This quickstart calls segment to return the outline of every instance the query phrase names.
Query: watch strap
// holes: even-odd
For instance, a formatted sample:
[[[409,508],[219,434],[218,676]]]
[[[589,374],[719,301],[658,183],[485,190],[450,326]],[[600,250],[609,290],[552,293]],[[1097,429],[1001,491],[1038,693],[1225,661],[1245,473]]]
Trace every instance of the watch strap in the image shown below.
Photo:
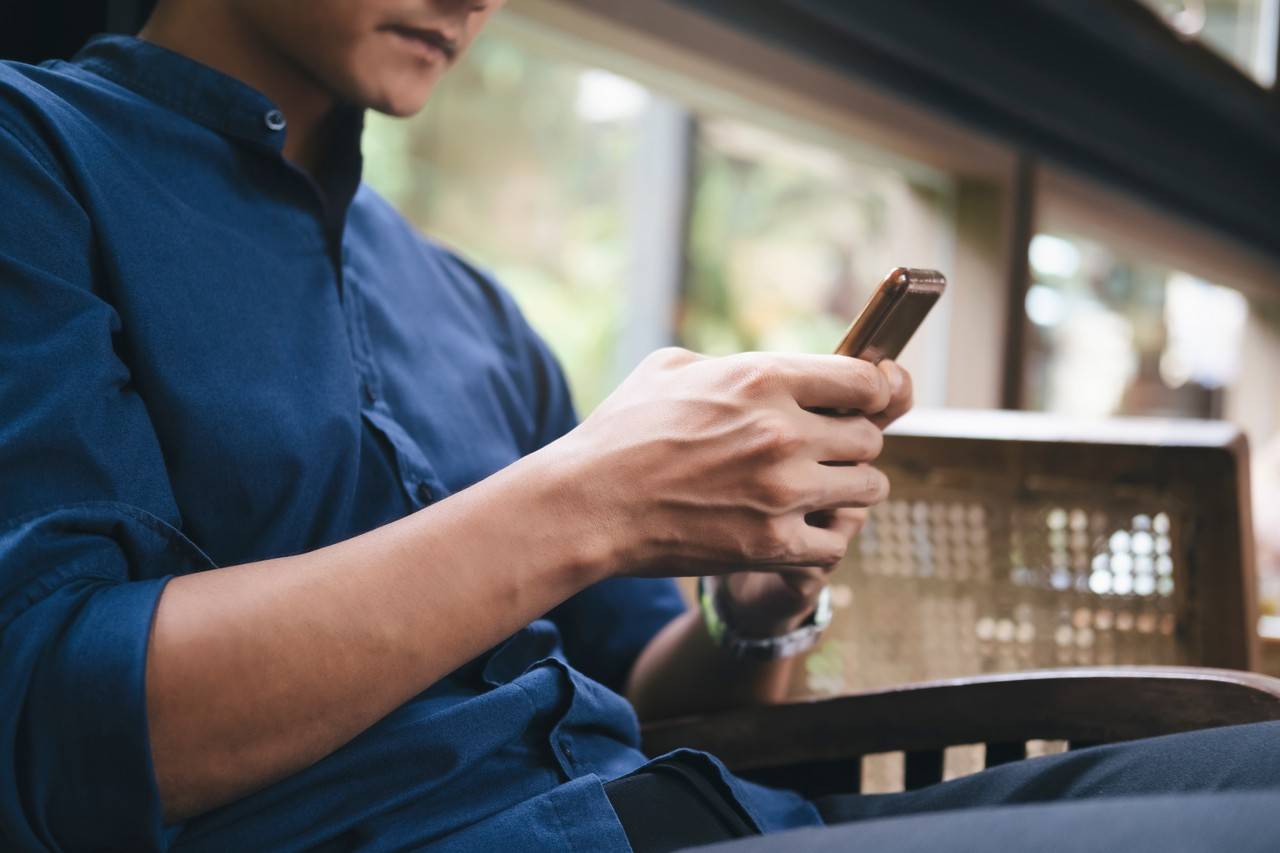
[[[725,613],[719,598],[720,579],[703,576],[698,580],[698,601],[707,630],[714,643],[737,659],[769,661],[792,657],[812,648],[831,621],[832,615],[829,587],[824,587],[819,595],[813,612],[803,625],[781,636],[760,638],[744,636],[737,631]]]

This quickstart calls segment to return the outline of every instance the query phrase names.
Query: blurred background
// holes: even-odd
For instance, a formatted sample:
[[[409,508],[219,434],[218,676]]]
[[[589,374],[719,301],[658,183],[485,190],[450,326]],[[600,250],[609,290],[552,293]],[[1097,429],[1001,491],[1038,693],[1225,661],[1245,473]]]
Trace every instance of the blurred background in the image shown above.
[[[755,349],[827,352],[884,273],[896,264],[940,268],[954,285],[906,354],[923,408],[1019,408],[1095,418],[1119,415],[1226,419],[1241,425],[1251,441],[1261,609],[1267,631],[1280,611],[1280,282],[1280,95],[1275,87],[1280,0],[1044,0],[982,5],[921,0],[869,5],[822,0],[513,0],[418,116],[406,121],[370,115],[365,136],[366,178],[426,234],[472,257],[506,284],[563,362],[581,415],[588,413],[648,351],[671,342],[713,354]],[[0,10],[5,56],[69,55],[92,30],[131,30],[146,13],[147,2],[51,2]]]
[[[1280,291],[1267,245],[1252,242],[1073,164],[1038,158],[1024,140],[984,131],[969,114],[958,119],[859,75],[845,76],[769,39],[771,18],[741,13],[749,4],[656,4],[640,13],[623,2],[515,1],[418,116],[406,122],[371,115],[366,136],[367,178],[427,234],[486,264],[509,287],[565,365],[581,413],[587,414],[647,352],[668,342],[715,354],[750,350],[828,351],[886,270],[899,264],[947,270],[955,287],[907,353],[923,406],[1010,407],[1092,417],[1123,415],[1230,419],[1247,430],[1255,455],[1256,508],[1262,516],[1280,515],[1279,394],[1271,372],[1280,366]],[[1149,0],[1116,24],[1142,27],[1191,72],[1263,98],[1276,79],[1277,0]],[[1280,544],[1264,541],[1280,523],[1259,523],[1262,612],[1280,612]],[[1054,111],[1052,94],[1026,108]],[[1141,146],[1127,152],[1136,159],[1161,153]],[[1213,179],[1188,172],[1183,181]]]

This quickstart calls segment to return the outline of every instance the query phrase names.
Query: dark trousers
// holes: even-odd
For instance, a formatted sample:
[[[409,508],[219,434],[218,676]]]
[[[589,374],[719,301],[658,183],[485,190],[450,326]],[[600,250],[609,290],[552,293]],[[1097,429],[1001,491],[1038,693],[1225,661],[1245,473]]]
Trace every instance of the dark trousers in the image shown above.
[[[1093,748],[1009,764],[919,790],[895,794],[830,796],[815,802],[829,826],[732,841],[697,848],[704,852],[747,853],[783,849],[800,853],[824,851],[874,851],[880,853],[996,851],[1002,853],[1029,851],[1216,851],[1280,851],[1280,722],[1206,730]]]

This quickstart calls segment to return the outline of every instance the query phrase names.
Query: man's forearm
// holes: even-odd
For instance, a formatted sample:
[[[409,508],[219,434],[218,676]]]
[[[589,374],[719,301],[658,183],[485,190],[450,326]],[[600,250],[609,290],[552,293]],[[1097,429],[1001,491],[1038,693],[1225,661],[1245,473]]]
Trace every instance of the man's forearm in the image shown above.
[[[172,580],[161,597],[148,650],[147,695],[152,752],[167,819],[181,819],[227,802],[314,763],[425,688],[599,578],[601,555],[592,551],[598,541],[557,477],[535,455],[443,502],[362,536],[304,555],[203,572]]]
[[[627,694],[642,721],[715,711],[744,705],[779,702],[785,698],[796,658],[759,662],[736,659],[714,644],[697,609],[688,611],[670,623],[654,637],[636,661],[628,682]]]
[[[893,402],[888,381],[873,365],[845,357],[761,354],[709,359],[681,350],[662,350],[646,359],[584,423],[554,443],[439,504],[362,536],[304,555],[173,579],[160,600],[148,649],[147,700],[153,758],[166,815],[178,819],[229,801],[318,761],[417,693],[591,584],[621,570],[640,576],[665,574],[671,565],[706,573],[802,571],[834,565],[846,551],[851,531],[809,523],[815,513],[873,505],[888,492],[884,475],[867,465],[880,452],[880,431],[863,417],[831,418],[810,411],[819,408],[879,413]],[[789,664],[761,666],[725,660],[696,623],[683,619],[662,632],[636,666],[633,695],[646,715],[708,709],[723,703],[781,696]]]

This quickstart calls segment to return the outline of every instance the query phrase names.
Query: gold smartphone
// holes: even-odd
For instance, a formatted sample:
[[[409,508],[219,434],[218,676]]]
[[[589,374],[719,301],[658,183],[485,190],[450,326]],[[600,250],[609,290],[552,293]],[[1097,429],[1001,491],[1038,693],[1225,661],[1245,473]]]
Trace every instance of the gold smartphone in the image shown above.
[[[884,279],[849,328],[834,352],[877,364],[884,359],[896,359],[946,288],[946,279],[940,272],[926,269],[895,268]]]

